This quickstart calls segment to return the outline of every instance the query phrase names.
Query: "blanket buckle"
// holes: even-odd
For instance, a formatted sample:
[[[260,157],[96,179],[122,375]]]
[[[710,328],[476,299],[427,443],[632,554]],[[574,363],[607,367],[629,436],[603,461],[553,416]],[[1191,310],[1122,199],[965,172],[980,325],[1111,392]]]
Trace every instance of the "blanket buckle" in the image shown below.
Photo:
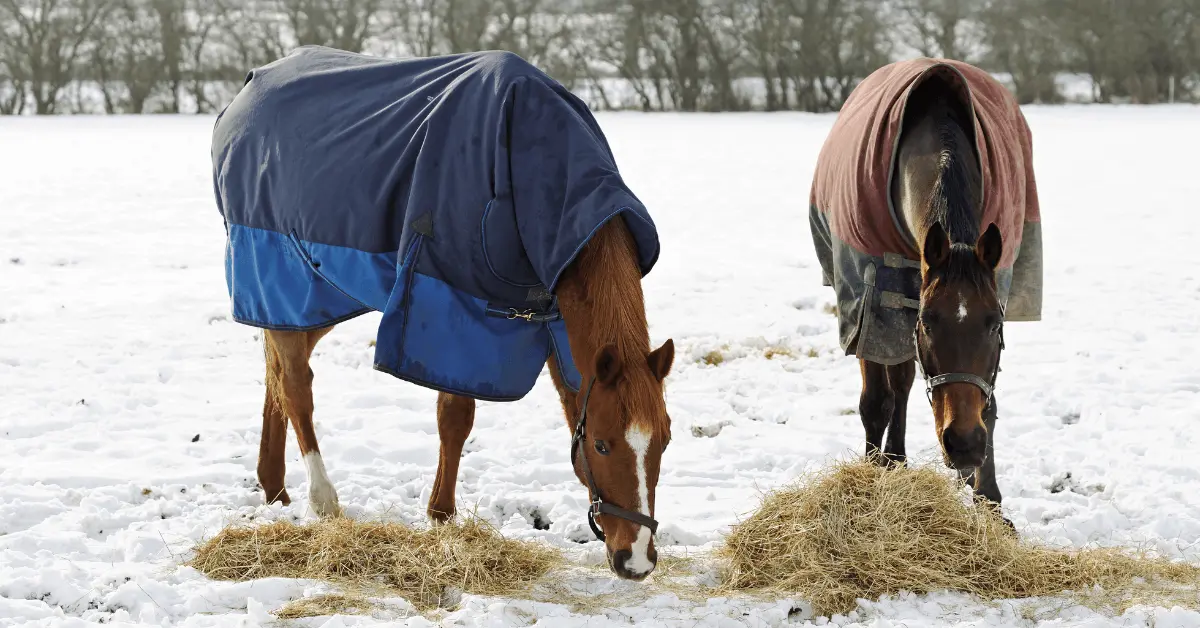
[[[514,308],[510,308],[507,319],[511,320],[518,319],[522,319],[528,322],[532,322],[535,313],[532,309],[524,312],[520,312]]]

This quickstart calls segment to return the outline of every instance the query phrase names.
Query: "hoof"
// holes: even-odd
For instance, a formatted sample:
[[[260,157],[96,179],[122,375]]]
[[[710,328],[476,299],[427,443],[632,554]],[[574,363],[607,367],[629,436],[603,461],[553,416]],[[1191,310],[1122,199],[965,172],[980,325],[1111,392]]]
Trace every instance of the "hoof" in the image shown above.
[[[329,490],[309,490],[309,506],[313,512],[322,518],[328,518],[341,516],[342,510],[340,507],[336,493],[333,491],[332,486],[326,485]]]
[[[291,500],[286,490],[281,488],[273,492],[264,489],[264,499],[267,504],[280,503],[284,506],[288,506],[291,504]]]
[[[311,510],[320,518],[324,519],[340,517],[343,515],[343,511],[339,505],[335,503],[336,504],[318,506],[314,504],[310,504]]]
[[[985,499],[979,502],[980,506],[981,507],[990,509],[1004,524],[1006,531],[1015,536],[1019,534],[1018,533],[1012,521],[1003,515],[1001,509],[1000,504]]]
[[[452,511],[448,513],[431,507],[427,510],[427,514],[432,523],[436,525],[446,524],[454,518],[455,513]]]

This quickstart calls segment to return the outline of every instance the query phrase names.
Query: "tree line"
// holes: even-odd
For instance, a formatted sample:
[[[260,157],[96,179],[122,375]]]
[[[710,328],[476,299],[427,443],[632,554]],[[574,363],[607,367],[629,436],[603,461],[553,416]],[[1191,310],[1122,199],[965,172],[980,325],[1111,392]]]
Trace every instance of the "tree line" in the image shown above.
[[[216,112],[239,90],[248,70],[279,58],[300,45],[316,44],[386,56],[424,56],[490,49],[511,50],[536,64],[598,109],[709,111],[766,110],[831,111],[839,107],[859,80],[890,60],[920,55],[963,59],[1002,76],[1022,103],[1052,103],[1066,101],[1151,103],[1200,100],[1200,0],[0,0],[0,114]]]

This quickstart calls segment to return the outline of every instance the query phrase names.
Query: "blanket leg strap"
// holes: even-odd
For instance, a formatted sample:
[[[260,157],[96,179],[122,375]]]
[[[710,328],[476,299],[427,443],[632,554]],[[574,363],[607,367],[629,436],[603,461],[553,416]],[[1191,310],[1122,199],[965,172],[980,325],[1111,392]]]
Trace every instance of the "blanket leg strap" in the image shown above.
[[[907,298],[903,293],[888,291],[882,291],[880,294],[880,305],[886,308],[899,309],[904,308],[919,309],[920,305],[918,300]]]

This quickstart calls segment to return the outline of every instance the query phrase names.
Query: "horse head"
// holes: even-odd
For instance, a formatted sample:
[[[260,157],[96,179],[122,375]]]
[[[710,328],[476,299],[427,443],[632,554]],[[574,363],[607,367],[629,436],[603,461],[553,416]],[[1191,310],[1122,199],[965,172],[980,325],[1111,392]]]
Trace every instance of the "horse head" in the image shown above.
[[[951,242],[942,226],[935,222],[927,232],[922,251],[922,282],[916,339],[917,360],[923,369],[935,420],[935,428],[946,464],[957,469],[971,469],[983,465],[988,437],[982,413],[990,404],[1002,346],[1003,309],[997,290],[995,270],[1002,253],[1001,233],[992,223],[974,245]]]

